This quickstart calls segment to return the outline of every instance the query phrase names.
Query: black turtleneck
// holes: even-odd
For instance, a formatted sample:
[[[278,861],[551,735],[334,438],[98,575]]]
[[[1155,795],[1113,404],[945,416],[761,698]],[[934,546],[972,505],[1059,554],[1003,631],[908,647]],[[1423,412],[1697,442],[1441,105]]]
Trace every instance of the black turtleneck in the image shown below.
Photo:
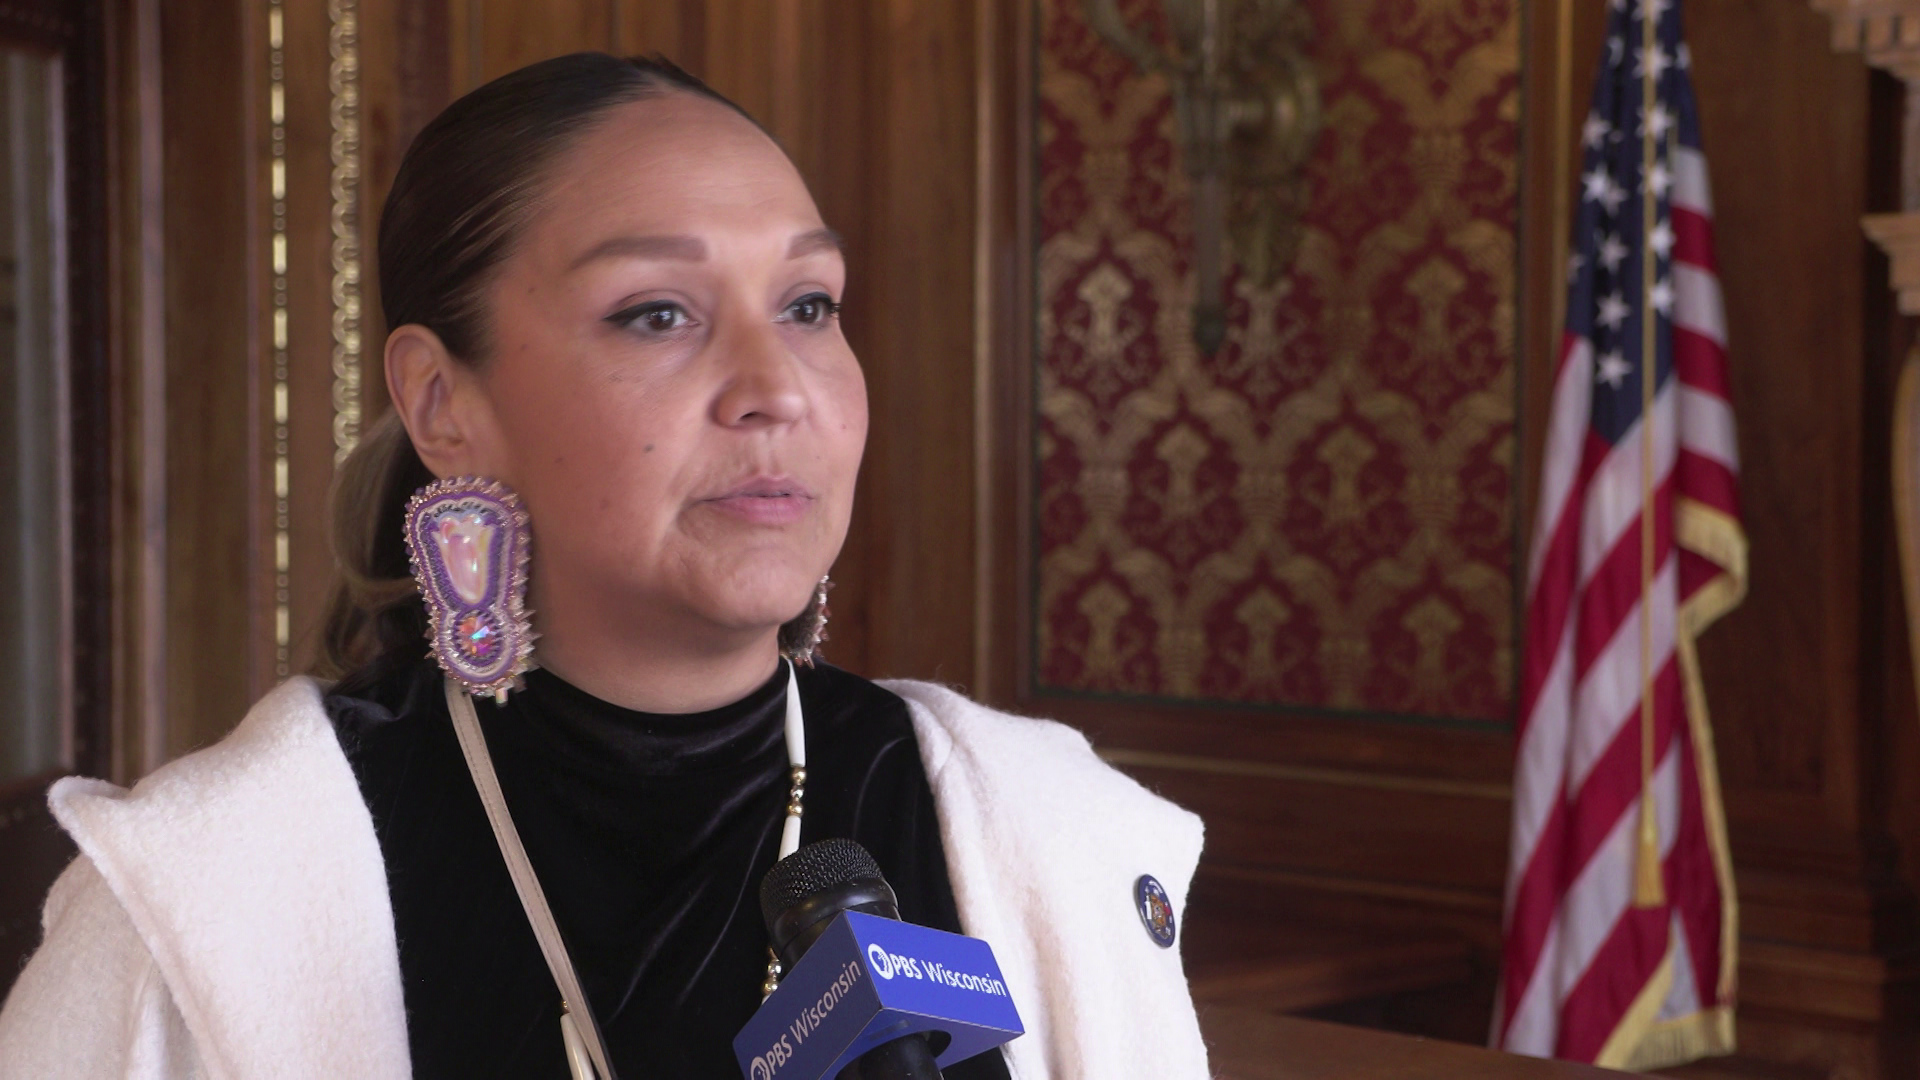
[[[784,723],[785,667],[742,701],[701,714],[661,715],[629,711],[599,700],[544,671],[533,671],[504,707],[477,701],[477,712],[509,807],[618,1070],[624,1077],[718,1080],[739,1075],[730,1042],[758,1005],[768,945],[757,903],[758,882],[776,859],[788,787]],[[349,677],[326,702],[370,810],[386,866],[399,946],[414,1075],[421,1078],[569,1077],[559,1030],[560,999],[500,854],[452,731],[437,669],[429,659],[382,675]],[[945,930],[960,931],[932,799],[904,701],[866,680],[822,664],[799,672],[809,771],[802,842],[849,836],[871,851],[897,893],[905,920]],[[992,1052],[944,1071],[953,1080],[1005,1080],[1005,1062]]]

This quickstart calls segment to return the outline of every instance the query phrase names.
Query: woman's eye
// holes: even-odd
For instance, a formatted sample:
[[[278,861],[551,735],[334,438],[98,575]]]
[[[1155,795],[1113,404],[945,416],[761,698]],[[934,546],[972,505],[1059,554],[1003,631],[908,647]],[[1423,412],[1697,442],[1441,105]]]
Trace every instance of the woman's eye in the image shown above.
[[[790,304],[786,312],[787,320],[798,324],[812,326],[822,324],[839,315],[841,306],[824,293],[817,293],[799,298]]]
[[[680,304],[667,301],[657,301],[634,306],[623,310],[610,317],[610,322],[656,334],[663,334],[682,329],[692,324],[691,317]]]

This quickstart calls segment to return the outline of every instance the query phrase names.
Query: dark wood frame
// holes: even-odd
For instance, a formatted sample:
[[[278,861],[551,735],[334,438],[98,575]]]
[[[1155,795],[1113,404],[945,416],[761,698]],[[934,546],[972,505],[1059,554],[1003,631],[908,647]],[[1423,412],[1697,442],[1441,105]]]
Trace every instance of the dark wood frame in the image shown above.
[[[113,157],[108,43],[110,13],[104,0],[14,0],[0,4],[0,41],[48,50],[59,57],[62,66],[68,280],[64,283],[69,321],[67,454],[71,486],[62,538],[68,554],[68,622],[62,647],[69,754],[59,770],[0,786],[0,860],[10,871],[0,883],[0,989],[38,939],[38,911],[48,885],[72,855],[72,844],[53,822],[45,806],[46,789],[60,774],[110,775],[114,769],[115,717],[121,658],[116,645],[119,512],[117,493],[124,447],[118,424],[123,408],[114,326]]]

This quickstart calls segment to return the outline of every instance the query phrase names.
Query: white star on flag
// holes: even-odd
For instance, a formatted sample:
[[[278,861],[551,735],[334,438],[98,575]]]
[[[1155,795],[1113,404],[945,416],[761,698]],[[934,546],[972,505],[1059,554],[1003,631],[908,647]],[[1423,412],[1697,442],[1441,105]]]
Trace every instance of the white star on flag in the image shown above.
[[[1636,54],[1636,77],[1646,77],[1651,71],[1651,77],[1657,80],[1662,77],[1671,63],[1663,49],[1657,43],[1650,49],[1639,50]]]
[[[1606,353],[1600,358],[1596,372],[1596,382],[1605,383],[1610,389],[1617,389],[1626,376],[1630,374],[1632,369],[1622,354],[1617,350]]]
[[[1585,258],[1577,252],[1569,256],[1567,272],[1568,281],[1571,283],[1576,280],[1585,264]]]
[[[1656,140],[1664,138],[1674,123],[1674,118],[1670,111],[1663,105],[1656,105],[1651,111],[1650,121],[1646,110],[1642,114],[1643,122],[1650,122],[1651,134]]]
[[[1674,301],[1674,292],[1670,281],[1663,279],[1656,282],[1649,294],[1649,299],[1656,310],[1663,316],[1670,314]]]
[[[1596,112],[1591,112],[1583,125],[1583,144],[1590,148],[1598,148],[1611,131],[1611,125]]]
[[[1583,175],[1583,201],[1604,200],[1611,185],[1610,178],[1604,169],[1598,167]]]
[[[1630,251],[1616,233],[1608,233],[1603,237],[1599,250],[1599,261],[1610,273],[1615,271]]]
[[[1599,200],[1605,207],[1609,216],[1617,213],[1619,206],[1627,196],[1627,192],[1608,175],[1604,192],[1599,196]]]
[[[1630,309],[1621,293],[1617,291],[1603,298],[1600,302],[1596,321],[1610,330],[1618,330],[1629,315]]]
[[[1666,258],[1674,246],[1675,236],[1669,222],[1663,219],[1655,227],[1648,237],[1649,245],[1659,257]]]
[[[1646,182],[1655,196],[1665,196],[1672,186],[1673,182],[1673,175],[1664,162],[1656,162],[1646,173]]]

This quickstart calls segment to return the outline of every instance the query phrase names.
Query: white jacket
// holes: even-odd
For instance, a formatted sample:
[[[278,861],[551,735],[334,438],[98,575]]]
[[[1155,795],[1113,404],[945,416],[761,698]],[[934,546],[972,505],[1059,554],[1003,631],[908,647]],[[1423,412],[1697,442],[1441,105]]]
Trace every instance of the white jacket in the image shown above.
[[[0,1011],[0,1080],[405,1078],[410,1071],[403,993],[384,867],[372,821],[312,680],[297,677],[268,694],[222,742],[163,767],[128,791],[101,781],[69,777],[51,790],[51,810],[82,851],[51,890],[43,915],[44,940]],[[1179,913],[1201,850],[1202,822],[1099,761],[1082,735],[1062,725],[999,713],[932,684],[897,681],[886,686],[907,700],[936,804],[958,910],[966,932],[990,942],[1028,1032],[1006,1048],[1014,1080],[1141,1077],[1205,1080],[1208,1062],[1177,949],[1158,947],[1135,910],[1135,881],[1145,873],[1158,878]]]

